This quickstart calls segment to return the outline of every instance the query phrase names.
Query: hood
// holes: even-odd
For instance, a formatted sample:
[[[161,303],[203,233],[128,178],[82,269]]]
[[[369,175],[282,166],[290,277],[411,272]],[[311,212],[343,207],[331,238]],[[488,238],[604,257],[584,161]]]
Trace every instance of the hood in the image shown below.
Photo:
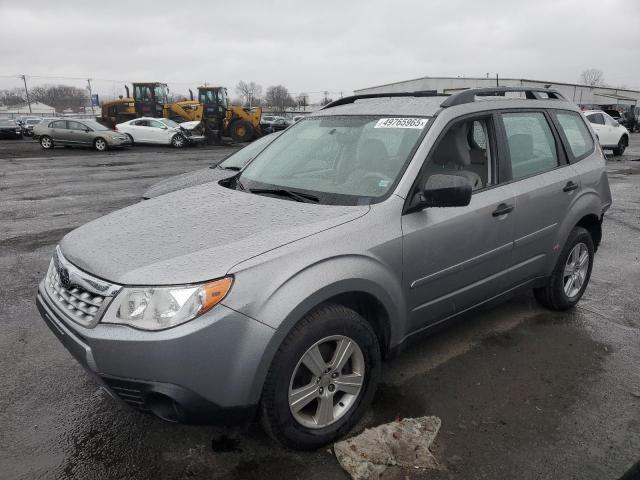
[[[213,182],[172,193],[130,206],[88,223],[65,235],[60,245],[63,255],[77,267],[105,280],[126,285],[165,285],[201,282],[224,276],[233,266],[240,262],[287,244],[365,215],[369,211],[369,206],[337,206],[310,204],[252,194],[228,189]]]
[[[161,181],[153,185],[143,193],[142,198],[148,199],[201,184],[217,181],[236,175],[237,171],[221,169],[223,168],[206,168],[171,177]]]

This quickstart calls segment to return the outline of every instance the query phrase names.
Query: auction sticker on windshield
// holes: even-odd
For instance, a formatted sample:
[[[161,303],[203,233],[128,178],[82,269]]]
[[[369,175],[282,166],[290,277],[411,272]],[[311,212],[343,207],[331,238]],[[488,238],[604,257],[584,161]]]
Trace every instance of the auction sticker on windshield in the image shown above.
[[[406,128],[421,129],[425,127],[427,123],[428,119],[422,118],[380,118],[374,128]]]

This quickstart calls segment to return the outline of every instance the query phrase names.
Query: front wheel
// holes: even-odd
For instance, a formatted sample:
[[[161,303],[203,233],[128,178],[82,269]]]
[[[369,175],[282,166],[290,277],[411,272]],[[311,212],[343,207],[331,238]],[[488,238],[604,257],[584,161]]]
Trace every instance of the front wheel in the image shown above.
[[[316,449],[331,442],[347,433],[361,417],[372,400],[378,380],[381,360],[380,347],[377,336],[369,323],[355,311],[340,305],[328,304],[310,313],[297,324],[287,336],[274,358],[264,386],[261,402],[261,419],[263,427],[270,436],[285,446],[300,450]]]
[[[185,146],[186,142],[185,138],[182,134],[177,134],[172,137],[171,141],[171,145],[175,148],[181,148]]]
[[[98,151],[102,152],[106,150],[107,150],[107,144],[105,140],[101,138],[97,138],[94,142],[94,148]]]
[[[42,148],[45,149],[52,149],[54,145],[53,141],[50,137],[46,136],[42,136],[40,139],[40,143]]]
[[[578,302],[586,289],[590,278],[594,256],[594,245],[590,233],[582,227],[575,227],[570,234],[564,248],[559,257],[555,267],[545,286],[534,290],[535,297],[542,305],[550,309],[562,311],[574,307]]]
[[[241,142],[248,142],[252,140],[254,136],[254,129],[252,125],[248,122],[244,120],[237,120],[231,124],[230,129],[230,135],[234,141]]]
[[[613,153],[615,156],[619,156],[623,155],[626,148],[628,144],[628,141],[626,136],[622,136],[619,141],[616,148],[613,149]]]

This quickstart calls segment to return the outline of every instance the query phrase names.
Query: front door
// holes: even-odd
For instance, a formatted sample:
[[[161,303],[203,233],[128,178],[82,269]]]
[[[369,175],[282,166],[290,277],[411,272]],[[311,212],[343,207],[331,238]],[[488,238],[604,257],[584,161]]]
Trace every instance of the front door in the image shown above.
[[[405,215],[402,219],[403,241],[403,282],[409,309],[410,331],[416,331],[463,311],[499,294],[505,287],[505,275],[508,270],[513,241],[514,223],[511,211],[515,202],[511,185],[499,183],[496,156],[495,120],[490,116],[472,118],[453,124],[441,138],[428,159],[418,184],[422,184],[432,175],[440,173],[464,176],[475,186],[470,204],[465,207],[431,208]]]
[[[79,145],[88,145],[92,143],[92,137],[88,128],[83,124],[79,122],[70,120],[67,121],[68,133],[68,137],[69,141]]]

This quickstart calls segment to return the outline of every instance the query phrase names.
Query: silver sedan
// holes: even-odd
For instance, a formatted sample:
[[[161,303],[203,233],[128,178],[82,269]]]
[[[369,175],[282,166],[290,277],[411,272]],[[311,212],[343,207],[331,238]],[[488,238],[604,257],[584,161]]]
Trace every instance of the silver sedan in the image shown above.
[[[43,121],[34,127],[34,138],[39,141],[43,149],[50,149],[58,145],[65,146],[90,146],[99,151],[104,151],[110,148],[127,146],[131,144],[129,137],[105,126],[93,120],[85,120],[49,119]]]

